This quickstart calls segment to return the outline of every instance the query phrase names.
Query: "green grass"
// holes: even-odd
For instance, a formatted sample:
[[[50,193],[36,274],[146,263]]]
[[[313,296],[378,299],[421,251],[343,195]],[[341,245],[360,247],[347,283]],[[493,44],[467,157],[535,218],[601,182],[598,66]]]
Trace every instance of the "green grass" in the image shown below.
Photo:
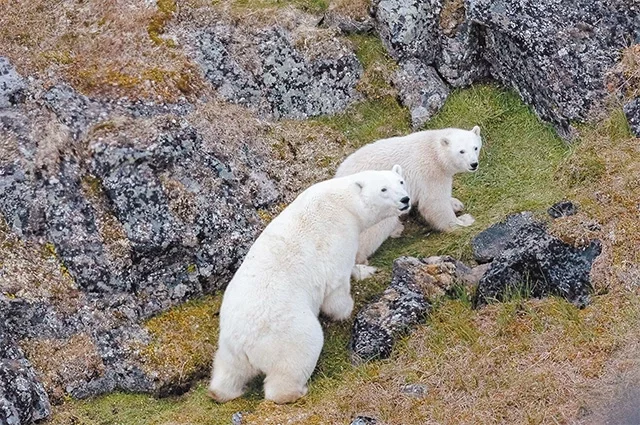
[[[449,234],[429,233],[415,218],[408,221],[405,237],[388,241],[371,262],[383,270],[374,278],[354,284],[353,293],[359,307],[382,290],[389,282],[392,261],[400,255],[426,256],[440,254],[447,254],[466,259],[470,257],[469,240],[480,230],[511,213],[529,209],[540,212],[563,196],[563,187],[555,177],[557,168],[569,153],[569,149],[554,133],[550,127],[540,122],[530,108],[524,105],[515,93],[491,86],[480,86],[453,92],[440,113],[428,124],[428,128],[453,127],[469,128],[480,124],[484,141],[478,173],[458,176],[455,181],[454,195],[465,203],[466,208],[477,220],[474,226]],[[352,382],[364,382],[380,379],[382,369],[390,366],[390,360],[357,367],[351,366],[348,349],[351,321],[344,323],[325,323],[325,344],[316,370],[309,383],[310,394],[292,406],[278,407],[262,400],[261,384],[255,381],[246,397],[220,406],[206,398],[204,380],[185,395],[157,400],[150,396],[117,393],[89,401],[70,401],[58,416],[58,423],[70,415],[76,418],[76,425],[103,424],[144,425],[181,423],[198,424],[228,424],[235,411],[255,411],[258,416],[281,415],[285,412],[313,411],[314,407]],[[376,101],[369,99],[355,105],[343,114],[315,119],[320,123],[341,132],[354,148],[383,137],[409,133],[409,114],[390,95]],[[480,334],[473,322],[474,314],[467,299],[445,301],[432,320],[433,332],[429,338],[435,353],[444,353],[451,341],[470,347],[475,346]],[[383,60],[376,45],[362,38],[358,50],[365,67]],[[349,400],[336,400],[337,405],[349,412]],[[308,423],[323,423],[316,414],[307,419]],[[409,369],[405,374],[408,381],[417,375]],[[501,320],[507,323],[511,313],[506,311]],[[400,343],[400,351],[410,343],[408,339]],[[393,415],[391,410],[380,417]]]
[[[428,124],[426,129],[434,128],[455,127],[469,129],[479,124],[484,142],[480,157],[480,168],[478,172],[458,175],[454,178],[453,195],[465,204],[465,211],[475,217],[476,221],[473,226],[449,234],[429,232],[417,219],[410,219],[403,238],[389,240],[373,260],[374,265],[383,266],[399,255],[428,256],[446,254],[467,260],[471,259],[470,240],[479,231],[513,213],[528,210],[540,213],[565,196],[566,190],[556,177],[558,168],[570,153],[569,147],[558,137],[550,126],[540,121],[528,106],[524,105],[514,92],[490,86],[477,86],[470,89],[455,91],[448,99],[444,107]]]
[[[328,9],[329,4],[329,0],[233,0],[232,2],[235,7],[252,10],[263,8],[294,6],[299,9],[312,14],[320,14],[324,12]],[[214,0],[214,4],[219,2]]]

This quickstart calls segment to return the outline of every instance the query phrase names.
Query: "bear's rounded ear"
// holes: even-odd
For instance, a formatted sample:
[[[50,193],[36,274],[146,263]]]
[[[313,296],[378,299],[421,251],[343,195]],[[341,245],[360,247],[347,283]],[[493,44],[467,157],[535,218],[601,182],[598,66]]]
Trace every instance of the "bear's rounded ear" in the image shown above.
[[[399,164],[396,164],[392,167],[392,171],[401,176],[402,178],[403,174],[403,171],[400,165]]]
[[[448,146],[449,144],[449,143],[448,139],[444,138],[441,140],[441,144],[444,146]]]
[[[475,125],[471,131],[475,134],[475,135],[480,136],[480,127],[476,125],[476,127]]]

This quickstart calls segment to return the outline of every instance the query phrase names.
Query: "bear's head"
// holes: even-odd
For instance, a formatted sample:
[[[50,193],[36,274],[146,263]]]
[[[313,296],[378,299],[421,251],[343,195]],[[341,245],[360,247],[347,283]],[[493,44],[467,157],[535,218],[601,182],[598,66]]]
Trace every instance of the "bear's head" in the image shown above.
[[[397,164],[389,171],[365,171],[352,175],[356,190],[361,201],[360,204],[363,210],[361,215],[368,227],[386,218],[397,216],[408,212],[411,206],[411,202],[402,173],[402,168]]]
[[[478,169],[479,163],[479,155],[482,144],[479,125],[469,131],[460,129],[451,129],[441,141],[442,146],[446,149],[446,164],[453,174],[463,172],[474,172]]]

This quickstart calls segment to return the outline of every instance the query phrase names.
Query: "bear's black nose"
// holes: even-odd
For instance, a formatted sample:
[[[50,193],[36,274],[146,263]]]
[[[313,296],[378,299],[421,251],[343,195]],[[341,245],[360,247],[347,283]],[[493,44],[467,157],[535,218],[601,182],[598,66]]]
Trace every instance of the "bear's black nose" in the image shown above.
[[[410,198],[406,196],[404,197],[400,200],[402,203],[407,204],[410,202]]]
[[[476,161],[475,163],[471,163],[470,166],[472,170],[473,170],[477,169],[478,165],[478,164]]]

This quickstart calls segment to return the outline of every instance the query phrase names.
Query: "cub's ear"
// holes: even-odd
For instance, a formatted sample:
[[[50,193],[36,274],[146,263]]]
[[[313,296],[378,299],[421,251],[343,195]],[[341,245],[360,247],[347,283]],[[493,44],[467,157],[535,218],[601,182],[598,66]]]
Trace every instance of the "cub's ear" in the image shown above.
[[[471,131],[475,134],[475,135],[480,136],[480,127],[476,125],[476,127],[475,125]]]
[[[441,144],[444,146],[448,146],[449,144],[449,143],[448,139],[444,138],[441,140]]]
[[[401,176],[402,178],[403,174],[403,171],[400,165],[399,164],[396,164],[392,167],[392,171]]]

